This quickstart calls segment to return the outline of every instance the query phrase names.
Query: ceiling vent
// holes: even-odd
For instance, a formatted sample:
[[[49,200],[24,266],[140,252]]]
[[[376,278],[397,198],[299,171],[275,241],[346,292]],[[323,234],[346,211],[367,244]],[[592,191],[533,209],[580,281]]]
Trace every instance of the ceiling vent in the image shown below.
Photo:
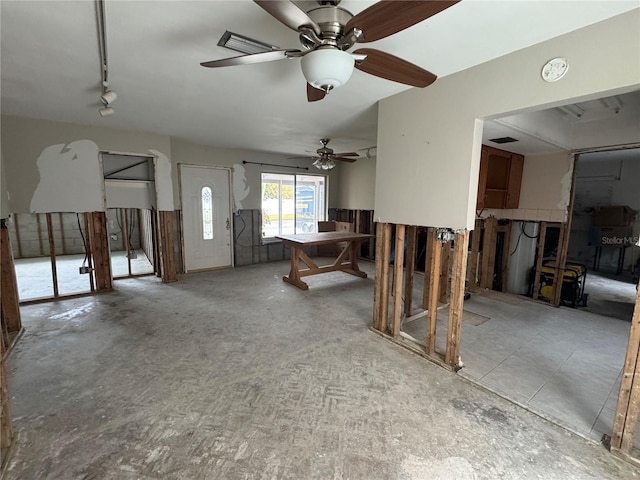
[[[518,141],[518,140],[508,136],[504,137],[503,137],[491,139],[489,141],[494,143],[501,144],[516,142]]]
[[[275,50],[278,50],[278,47],[267,44],[232,32],[226,31],[222,36],[217,45],[236,51],[247,54],[254,54],[267,52]]]

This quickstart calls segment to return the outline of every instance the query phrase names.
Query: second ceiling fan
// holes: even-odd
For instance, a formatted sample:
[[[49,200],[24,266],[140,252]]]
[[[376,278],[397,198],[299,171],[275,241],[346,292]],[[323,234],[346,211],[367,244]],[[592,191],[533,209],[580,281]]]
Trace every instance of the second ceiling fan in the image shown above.
[[[348,52],[356,43],[371,42],[382,39],[414,25],[456,4],[461,0],[381,0],[354,16],[348,11],[338,6],[339,0],[318,0],[319,6],[306,13],[289,0],[254,0],[258,5],[283,24],[299,33],[302,49],[280,49],[200,63],[202,66],[212,68],[248,64],[301,57],[301,67],[307,82],[307,97],[310,102],[321,100],[333,89],[345,83],[350,77],[354,67],[369,74],[389,80],[422,88],[436,81],[436,75],[410,62],[376,49],[363,48]]]

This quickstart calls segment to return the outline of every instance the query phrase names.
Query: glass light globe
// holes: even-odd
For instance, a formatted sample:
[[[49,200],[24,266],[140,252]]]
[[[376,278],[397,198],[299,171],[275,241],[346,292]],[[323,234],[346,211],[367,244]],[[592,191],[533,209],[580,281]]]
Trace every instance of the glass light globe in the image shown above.
[[[327,92],[332,89],[340,86],[348,81],[353,71],[355,62],[353,56],[346,52],[333,48],[321,48],[307,54],[301,58],[301,63],[302,71],[308,83],[314,87],[323,90]]]

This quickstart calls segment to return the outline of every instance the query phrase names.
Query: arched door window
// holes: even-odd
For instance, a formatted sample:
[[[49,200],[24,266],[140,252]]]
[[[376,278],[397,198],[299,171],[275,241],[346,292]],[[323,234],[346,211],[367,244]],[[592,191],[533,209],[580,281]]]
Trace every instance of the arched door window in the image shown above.
[[[212,192],[211,188],[207,186],[202,188],[201,193],[202,220],[203,222],[203,240],[213,239],[213,215]]]

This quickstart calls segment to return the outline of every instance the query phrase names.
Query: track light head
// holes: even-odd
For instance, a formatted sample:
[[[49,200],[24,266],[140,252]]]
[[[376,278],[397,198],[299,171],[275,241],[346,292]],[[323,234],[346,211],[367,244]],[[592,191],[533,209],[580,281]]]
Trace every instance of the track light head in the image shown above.
[[[102,117],[108,116],[113,114],[115,111],[113,108],[109,107],[105,107],[100,109],[99,108],[99,112]]]
[[[117,98],[117,93],[113,91],[109,90],[106,90],[100,97],[100,99],[105,105],[106,106],[114,102]]]

